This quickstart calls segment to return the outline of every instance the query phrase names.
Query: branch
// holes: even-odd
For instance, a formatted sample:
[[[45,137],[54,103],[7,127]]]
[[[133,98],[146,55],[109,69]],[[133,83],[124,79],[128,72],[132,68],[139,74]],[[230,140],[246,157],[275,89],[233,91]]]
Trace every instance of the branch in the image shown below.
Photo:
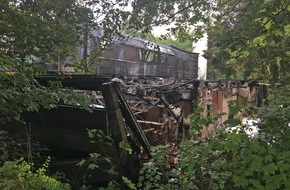
[[[167,22],[177,15],[190,8],[197,4],[199,1],[198,0],[188,6],[184,8],[169,16],[168,19],[167,19],[160,23],[161,24],[166,24],[166,22]]]
[[[231,7],[232,8],[221,15],[219,16],[222,17],[223,17],[228,14],[232,12],[237,6],[241,1],[242,0],[239,0]],[[229,1],[228,0],[228,2],[229,2]]]

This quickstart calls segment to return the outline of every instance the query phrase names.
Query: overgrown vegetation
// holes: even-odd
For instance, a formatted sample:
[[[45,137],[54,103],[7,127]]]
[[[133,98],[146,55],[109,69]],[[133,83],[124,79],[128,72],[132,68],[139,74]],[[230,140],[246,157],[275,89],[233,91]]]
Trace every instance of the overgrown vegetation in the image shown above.
[[[41,167],[34,171],[33,172],[32,165],[21,159],[14,161],[9,161],[5,162],[3,166],[0,167],[0,189],[7,190],[16,190],[14,189],[23,190],[29,190],[27,189],[36,190],[67,190],[71,189],[70,185],[59,181],[52,177],[47,175],[47,169],[50,161],[49,157]]]

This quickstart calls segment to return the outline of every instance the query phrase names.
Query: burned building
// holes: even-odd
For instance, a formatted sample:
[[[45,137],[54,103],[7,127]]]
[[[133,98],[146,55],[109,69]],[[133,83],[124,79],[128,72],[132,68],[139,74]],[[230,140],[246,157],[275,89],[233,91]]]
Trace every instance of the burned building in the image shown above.
[[[101,46],[103,34],[102,28],[97,29],[92,31],[88,40],[84,45],[78,48],[78,52],[77,59],[83,61],[89,65],[94,65],[95,69],[95,74],[100,75],[133,76],[137,77],[150,76],[155,76],[167,78],[178,76],[179,79],[196,79],[198,75],[198,53],[189,52],[173,46],[159,44],[135,37],[128,36],[114,37],[111,40],[110,45],[104,49],[100,48]]]
[[[37,77],[37,81],[42,85],[48,85],[50,81],[60,80],[63,87],[72,88],[77,92],[91,94],[91,113],[76,105],[59,105],[55,109],[47,110],[42,109],[39,113],[29,113],[29,117],[25,118],[33,132],[32,137],[49,147],[56,160],[53,164],[56,170],[64,172],[71,181],[81,180],[86,170],[75,165],[84,159],[88,161],[92,152],[112,158],[112,163],[108,164],[105,159],[101,163],[102,167],[92,171],[92,176],[88,181],[94,183],[98,181],[111,181],[113,177],[104,173],[104,167],[107,171],[113,165],[121,175],[125,174],[133,178],[137,178],[140,159],[144,160],[150,158],[150,147],[162,144],[171,144],[174,150],[182,139],[188,138],[190,123],[188,116],[195,112],[198,106],[205,107],[207,112],[213,109],[213,114],[224,112],[228,113],[228,103],[232,100],[246,99],[250,102],[255,102],[259,104],[262,102],[263,87],[256,82],[244,81],[197,81],[198,65],[198,54],[182,50],[175,47],[157,44],[138,38],[115,39],[111,46],[101,54],[101,62],[97,64],[94,75],[44,76]],[[88,137],[88,130],[100,131],[105,135],[112,137],[112,143],[108,145],[98,139],[95,144],[91,144],[92,139]],[[10,123],[9,125],[0,127],[10,132],[26,134],[24,123]],[[99,41],[93,39],[84,49],[79,49],[80,56],[90,55]],[[128,143],[132,148],[133,154],[129,154],[119,146],[122,141]],[[111,78],[102,78],[101,75],[112,75],[128,77],[127,80],[116,80],[112,82]],[[203,128],[202,135],[205,136],[219,124]],[[224,122],[228,116],[223,116],[219,121]],[[173,151],[173,157],[178,157]]]
[[[141,39],[139,38],[127,37],[123,39],[119,39],[115,40],[113,44],[102,54],[101,60],[102,60],[100,65],[98,65],[96,70],[97,74],[111,74],[127,76],[155,76],[168,78],[178,76],[179,79],[196,79],[198,72],[198,54],[186,51],[173,46],[158,44]]]

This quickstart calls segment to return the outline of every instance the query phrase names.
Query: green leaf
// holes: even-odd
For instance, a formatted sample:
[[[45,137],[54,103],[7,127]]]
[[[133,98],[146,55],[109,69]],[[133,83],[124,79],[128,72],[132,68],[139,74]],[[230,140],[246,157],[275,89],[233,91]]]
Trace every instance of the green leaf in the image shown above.
[[[129,143],[124,141],[122,141],[119,143],[119,147],[124,150],[128,152],[130,154],[132,154],[132,150],[133,151]]]
[[[264,174],[267,175],[271,174],[275,174],[275,171],[278,169],[276,165],[274,164],[276,163],[271,163],[263,167],[264,171]]]
[[[249,179],[249,183],[252,184],[255,188],[256,189],[263,190],[264,188],[261,184],[259,180]]]
[[[263,158],[259,156],[253,155],[252,161],[251,164],[251,170],[254,171],[260,171],[258,170],[262,169],[262,162]]]
[[[90,170],[93,170],[97,168],[101,168],[97,165],[95,164],[89,164],[87,168]]]
[[[115,169],[115,166],[112,167],[108,170],[106,170],[107,173],[111,175],[118,175],[118,173]]]
[[[124,182],[130,190],[136,190],[137,189],[135,184],[130,180],[127,178],[123,176],[122,177],[122,178]]]
[[[239,186],[240,187],[246,187],[248,184],[248,180],[243,177],[235,175],[234,174],[233,178],[235,185]]]

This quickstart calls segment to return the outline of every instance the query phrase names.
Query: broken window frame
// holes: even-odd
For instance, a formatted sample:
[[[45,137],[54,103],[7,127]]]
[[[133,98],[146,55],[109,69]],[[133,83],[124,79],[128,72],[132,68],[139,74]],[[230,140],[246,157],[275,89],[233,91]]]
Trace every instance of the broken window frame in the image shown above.
[[[158,62],[158,53],[154,51],[146,49],[141,49],[140,47],[137,51],[138,56],[138,60],[141,62],[146,63],[157,64]]]

